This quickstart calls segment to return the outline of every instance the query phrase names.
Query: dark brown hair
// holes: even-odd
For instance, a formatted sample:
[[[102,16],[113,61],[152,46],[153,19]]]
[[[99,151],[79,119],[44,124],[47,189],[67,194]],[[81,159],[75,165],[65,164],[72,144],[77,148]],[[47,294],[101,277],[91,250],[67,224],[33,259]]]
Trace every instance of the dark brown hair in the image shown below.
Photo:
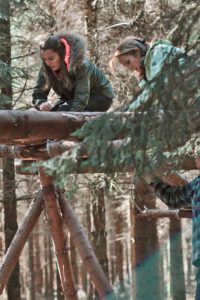
[[[65,48],[63,44],[60,40],[62,38],[66,39],[69,44],[71,43],[67,40],[67,36],[64,34],[56,34],[50,36],[42,43],[40,43],[39,48],[40,46],[40,51],[51,50],[55,52],[60,56],[61,60],[61,66],[60,70],[63,75],[63,79],[64,85],[70,92],[73,88],[74,84],[73,82],[68,75],[68,73],[65,62]],[[54,88],[59,94],[58,88],[59,89],[58,79],[55,74],[53,70],[43,61],[42,67],[45,78],[46,83],[44,87],[43,86],[44,90],[49,88],[50,87]]]

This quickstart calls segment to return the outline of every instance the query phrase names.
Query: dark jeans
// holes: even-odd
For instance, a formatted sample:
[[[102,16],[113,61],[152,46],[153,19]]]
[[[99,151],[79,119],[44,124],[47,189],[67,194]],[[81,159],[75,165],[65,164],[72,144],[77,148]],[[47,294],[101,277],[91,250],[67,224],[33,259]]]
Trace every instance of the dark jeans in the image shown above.
[[[96,93],[94,94],[95,93],[91,94],[87,105],[84,110],[85,111],[96,112],[94,111],[102,112],[107,111],[110,107],[112,103],[113,99],[107,97],[107,96],[100,94]],[[71,108],[73,104],[73,100],[69,100],[65,101],[66,100],[60,100],[60,102],[55,105],[51,110],[52,111],[69,111]]]

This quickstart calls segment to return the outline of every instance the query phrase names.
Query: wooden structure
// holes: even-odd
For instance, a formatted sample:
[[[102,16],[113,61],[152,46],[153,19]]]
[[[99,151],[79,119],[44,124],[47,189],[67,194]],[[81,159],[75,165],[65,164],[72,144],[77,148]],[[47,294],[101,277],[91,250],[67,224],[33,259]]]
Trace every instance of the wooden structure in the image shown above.
[[[47,215],[54,244],[58,267],[64,295],[66,300],[78,300],[77,292],[68,252],[67,236],[64,230],[64,225],[66,226],[82,259],[84,265],[98,293],[100,299],[116,299],[113,290],[106,277],[91,247],[86,234],[83,228],[62,191],[56,190],[53,182],[53,178],[47,175],[41,166],[38,171],[40,176],[41,188],[35,199],[31,204],[20,227],[17,232],[3,260],[0,270],[0,293],[2,293],[17,262],[21,252],[26,242],[44,207]],[[26,111],[0,111],[0,157],[6,157],[41,160],[45,160],[58,155],[66,151],[71,151],[75,146],[80,148],[80,159],[86,159],[87,153],[82,145],[79,141],[72,141],[71,133],[82,126],[85,122],[93,118],[96,118],[103,113],[53,113]],[[178,210],[171,212],[160,212],[146,209],[139,213],[137,217],[168,217],[172,216],[185,217],[191,217],[191,211]],[[118,147],[123,141],[113,141],[113,147]],[[96,172],[88,169],[79,172]],[[186,158],[185,167],[187,168],[188,162]],[[130,166],[131,171],[134,166]],[[192,162],[194,167],[196,165]],[[191,160],[189,165],[191,166]]]

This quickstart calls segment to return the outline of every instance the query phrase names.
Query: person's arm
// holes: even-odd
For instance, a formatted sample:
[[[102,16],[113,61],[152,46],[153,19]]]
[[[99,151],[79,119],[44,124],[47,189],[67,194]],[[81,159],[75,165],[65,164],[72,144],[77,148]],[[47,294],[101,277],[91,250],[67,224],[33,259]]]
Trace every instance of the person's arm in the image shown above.
[[[163,181],[158,178],[153,180],[153,182],[151,182],[151,185],[154,190],[156,194],[164,203],[170,207],[175,208],[192,205],[191,204],[191,199],[193,194],[195,183],[197,179],[194,180],[187,184],[183,186],[179,187],[172,186]]]
[[[145,69],[146,76],[148,81],[149,81],[153,80],[159,76],[164,69],[169,66],[172,68],[176,68],[178,61],[178,64],[182,64],[185,60],[183,58],[185,54],[185,53],[182,48],[178,48],[172,45],[170,41],[166,40],[161,40],[157,42],[149,49],[144,61]]]
[[[50,90],[50,88],[43,90],[45,89],[43,89],[46,83],[45,78],[41,69],[40,71],[37,78],[35,87],[34,88],[32,96],[33,97],[32,102],[34,106],[38,109],[40,109],[40,105],[46,102],[47,102],[47,98]]]
[[[88,103],[90,94],[90,71],[87,63],[83,63],[81,67],[76,71],[76,82],[75,87],[73,104],[70,110],[71,111],[84,111]]]
[[[146,82],[146,84],[144,88],[136,98],[134,97],[131,103],[130,103],[128,108],[127,111],[134,111],[146,104],[152,96],[153,94],[153,89],[155,86],[155,82]]]

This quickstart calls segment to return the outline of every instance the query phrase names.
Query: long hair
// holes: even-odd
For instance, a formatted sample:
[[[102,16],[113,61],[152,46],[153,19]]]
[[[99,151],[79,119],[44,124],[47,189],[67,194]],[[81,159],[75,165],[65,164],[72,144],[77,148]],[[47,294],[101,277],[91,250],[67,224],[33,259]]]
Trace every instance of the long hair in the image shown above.
[[[143,39],[138,38],[133,36],[128,36],[120,42],[116,49],[110,62],[110,67],[112,72],[115,73],[115,64],[116,58],[120,57],[122,55],[129,54],[135,56],[136,56],[136,53],[140,52],[141,60],[141,68],[143,71],[145,76],[144,60],[149,47],[148,43]]]
[[[63,78],[63,87],[67,89],[69,92],[73,90],[74,84],[73,80],[69,77],[65,62],[65,49],[64,45],[60,41],[61,37],[62,38],[66,39],[70,46],[70,41],[68,41],[67,36],[66,34],[56,34],[48,37],[44,42],[40,44],[40,51],[51,50],[55,52],[60,56],[61,62],[61,66],[60,70],[62,74]],[[49,88],[50,87],[54,88],[57,92],[61,92],[61,88],[57,77],[52,69],[43,61],[42,62],[42,67],[45,78],[45,84],[43,88],[44,90]]]

